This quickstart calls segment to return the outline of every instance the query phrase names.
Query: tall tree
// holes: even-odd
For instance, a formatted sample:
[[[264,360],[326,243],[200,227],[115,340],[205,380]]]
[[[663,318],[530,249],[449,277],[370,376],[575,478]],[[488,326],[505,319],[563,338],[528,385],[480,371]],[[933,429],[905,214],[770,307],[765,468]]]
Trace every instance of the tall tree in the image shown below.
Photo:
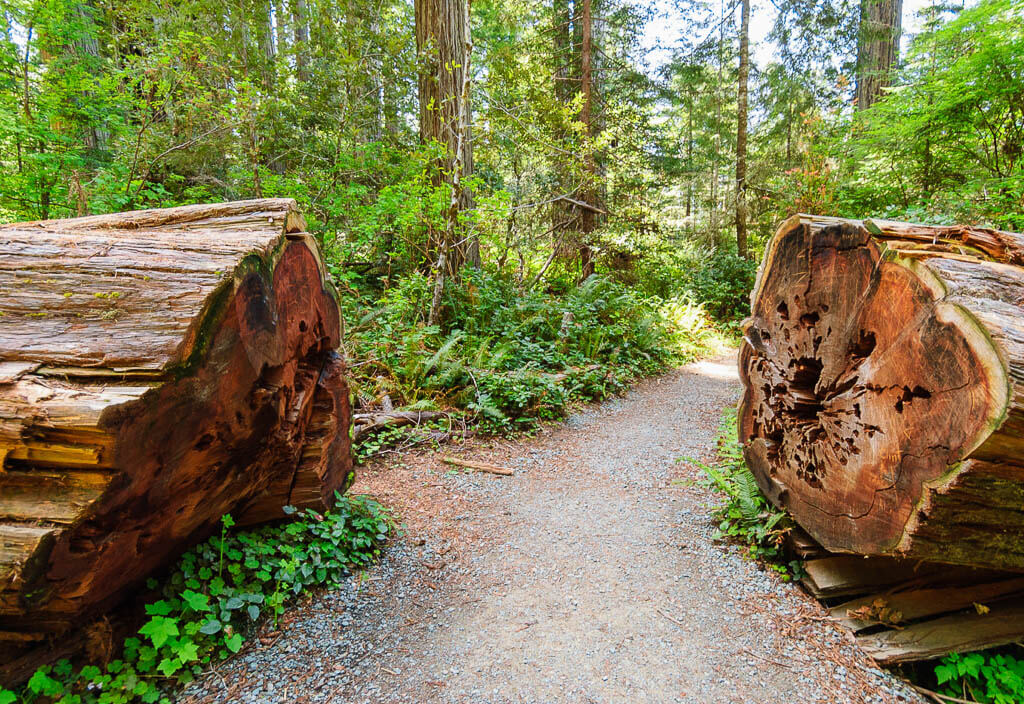
[[[471,132],[470,84],[471,39],[468,0],[415,0],[416,45],[420,57],[419,90],[420,139],[425,143],[435,142],[444,146],[438,177],[451,187],[451,195],[443,230],[431,232],[427,252],[436,257],[437,279],[430,317],[436,323],[444,278],[456,275],[464,263],[480,266],[479,242],[464,228],[461,215],[473,207],[472,195],[464,181],[473,171]]]
[[[298,79],[303,83],[309,80],[309,40],[310,36],[307,0],[291,0],[290,4],[292,15],[296,70]]]
[[[748,106],[749,53],[749,30],[750,0],[741,0],[741,18],[737,102],[736,180],[736,235],[738,254],[743,257],[747,256],[747,199],[746,201]]]
[[[861,17],[858,41],[857,62],[856,105],[859,110],[868,108],[878,100],[884,88],[890,85],[890,76],[899,59],[899,45],[901,36],[902,0],[861,0]]]
[[[598,212],[596,183],[598,175],[596,160],[593,151],[593,139],[596,135],[594,108],[594,60],[592,0],[582,0],[580,23],[581,27],[581,39],[580,56],[582,104],[580,114],[580,120],[583,125],[585,138],[584,155],[584,186],[582,192],[584,205],[581,210],[579,256],[580,254],[580,282],[584,281],[595,272],[594,254],[591,241],[592,236],[597,227],[597,216]]]

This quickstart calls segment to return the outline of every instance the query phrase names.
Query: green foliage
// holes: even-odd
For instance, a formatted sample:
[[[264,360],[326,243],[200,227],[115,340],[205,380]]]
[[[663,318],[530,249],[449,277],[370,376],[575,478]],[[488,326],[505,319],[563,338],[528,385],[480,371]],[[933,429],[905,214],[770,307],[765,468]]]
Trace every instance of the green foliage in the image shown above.
[[[799,576],[801,567],[797,560],[784,565],[783,539],[794,524],[787,513],[774,507],[763,495],[742,456],[742,449],[737,439],[737,409],[728,409],[724,412],[718,435],[718,460],[713,466],[695,462],[707,474],[707,485],[723,493],[726,501],[716,509],[714,516],[718,523],[718,535],[740,543],[750,558],[762,562],[788,579]]]
[[[944,657],[933,669],[941,694],[987,704],[1018,704],[1024,700],[1024,660],[999,652],[983,652],[964,654],[953,653]]]
[[[465,271],[461,282],[446,288],[444,327],[426,325],[431,287],[426,277],[415,272],[395,282],[376,300],[352,296],[344,301],[351,358],[366,360],[354,369],[353,389],[368,404],[387,395],[395,405],[420,410],[445,409],[478,422],[486,432],[506,432],[531,428],[537,421],[560,417],[571,402],[601,399],[622,388],[630,379],[659,371],[710,349],[717,342],[713,324],[698,306],[683,299],[665,301],[646,297],[599,275],[562,293],[523,288],[507,277],[487,271]],[[385,446],[384,436],[398,442],[426,429],[389,429],[363,440],[356,454],[361,458]]]
[[[753,287],[757,266],[756,262],[727,251],[716,251],[705,266],[691,270],[685,285],[696,301],[703,303],[710,314],[717,320],[735,321],[743,318],[750,314],[750,293]]]
[[[925,30],[914,38],[904,66],[886,97],[849,124],[841,123],[832,149],[843,168],[837,190],[837,208],[852,215],[867,213],[941,223],[986,221],[1007,229],[1024,229],[1024,30],[1020,21],[1024,5],[1020,0],[982,0],[974,6],[952,12],[940,5],[925,11]]]
[[[362,463],[379,454],[386,452],[399,452],[412,446],[429,443],[436,449],[440,447],[440,441],[449,437],[453,427],[453,420],[427,420],[417,425],[396,426],[381,429],[362,438],[353,447],[353,457],[357,463]]]
[[[0,703],[115,704],[169,702],[169,686],[188,682],[211,665],[238,652],[261,618],[272,618],[275,624],[288,601],[304,591],[316,587],[336,588],[352,569],[371,564],[394,526],[383,507],[367,497],[338,496],[335,508],[323,514],[308,510],[288,523],[232,534],[233,520],[224,515],[221,534],[184,553],[174,571],[161,584],[151,578],[148,585],[156,597],[144,606],[147,619],[138,630],[138,636],[125,639],[119,658],[102,667],[90,665],[75,668],[67,660],[37,670],[22,689],[16,692],[0,689]]]

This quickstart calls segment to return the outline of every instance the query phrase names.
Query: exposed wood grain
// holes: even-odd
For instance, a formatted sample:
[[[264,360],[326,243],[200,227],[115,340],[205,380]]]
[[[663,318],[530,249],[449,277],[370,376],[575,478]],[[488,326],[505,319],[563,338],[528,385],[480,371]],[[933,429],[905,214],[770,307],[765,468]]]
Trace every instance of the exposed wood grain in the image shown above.
[[[851,631],[860,631],[877,624],[877,620],[865,620],[850,614],[866,607],[872,607],[878,600],[893,613],[900,614],[893,623],[902,623],[970,608],[976,603],[989,605],[995,600],[1020,597],[1024,592],[1024,576],[976,584],[922,588],[872,595],[849,601],[831,608],[830,615]]]
[[[850,555],[834,555],[827,557],[810,560],[804,563],[805,577],[802,582],[815,597],[821,599],[863,594],[867,592],[875,593],[886,588],[916,580],[926,581],[941,573],[948,579],[961,578],[978,578],[991,575],[990,571],[980,571],[969,568],[954,568],[944,565],[883,557],[866,557]]]
[[[859,646],[880,664],[889,665],[905,662],[937,658],[951,652],[968,652],[1003,645],[1017,641],[1024,632],[1024,604],[1007,602],[993,606],[989,612],[983,615],[973,612],[953,615],[934,620],[917,623],[905,628],[857,638]]]
[[[763,490],[774,503],[787,509],[817,542],[831,551],[897,557],[1024,571],[1024,350],[1024,236],[976,227],[935,227],[886,221],[856,221],[801,215],[784,222],[768,247],[755,288],[739,362],[745,386],[739,425],[746,458]]]
[[[316,245],[290,199],[270,199],[1,226],[0,236],[0,635],[6,642],[67,633],[118,602],[126,592],[194,542],[209,534],[223,513],[238,511],[251,523],[280,517],[286,503],[323,510],[351,481],[348,396],[343,363],[335,351],[340,341],[339,309]]]

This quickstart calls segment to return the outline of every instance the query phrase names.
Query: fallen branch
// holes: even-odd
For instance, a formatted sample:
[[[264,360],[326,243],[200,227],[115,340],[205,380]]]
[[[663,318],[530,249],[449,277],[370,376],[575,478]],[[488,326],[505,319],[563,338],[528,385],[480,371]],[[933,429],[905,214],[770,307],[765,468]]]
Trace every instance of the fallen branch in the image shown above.
[[[437,411],[393,411],[378,413],[361,413],[353,414],[352,419],[353,429],[352,436],[355,440],[368,433],[387,427],[392,427],[413,424],[418,424],[438,418],[451,415],[446,413]]]
[[[506,476],[513,476],[514,472],[510,469],[491,464],[456,458],[448,456],[442,456],[441,460],[448,464],[459,466],[497,475]]]
[[[918,692],[931,698],[940,704],[948,703],[959,704],[976,704],[975,700],[968,700],[947,695],[942,694],[926,688],[912,684],[910,686]]]
[[[526,373],[531,373],[537,377],[553,382],[561,382],[574,375],[587,373],[596,371],[602,368],[602,364],[592,364],[582,367],[567,367],[564,371],[556,373],[530,370],[526,370]],[[491,376],[514,377],[525,372],[520,370],[504,372],[498,372],[482,369],[470,369],[470,371],[481,376]]]

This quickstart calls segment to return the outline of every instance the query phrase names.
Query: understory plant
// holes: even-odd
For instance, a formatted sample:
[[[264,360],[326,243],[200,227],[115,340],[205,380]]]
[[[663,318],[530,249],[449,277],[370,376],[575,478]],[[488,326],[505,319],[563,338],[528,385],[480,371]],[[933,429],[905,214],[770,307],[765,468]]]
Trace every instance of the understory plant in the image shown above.
[[[952,653],[943,658],[934,669],[939,694],[961,700],[973,701],[985,704],[1018,704],[1024,701],[1024,660],[1014,656],[1005,648],[992,651],[962,654]],[[1020,646],[1015,646],[1019,656]]]
[[[352,367],[353,387],[361,406],[373,407],[384,402],[408,410],[446,411],[490,434],[532,429],[538,421],[559,418],[573,402],[601,399],[624,388],[631,379],[653,374],[715,348],[721,338],[703,308],[687,298],[662,299],[646,296],[600,275],[562,290],[531,288],[495,272],[466,269],[460,281],[446,285],[442,320],[429,325],[430,280],[418,272],[406,275],[378,293],[356,290],[344,300],[349,358],[359,361]],[[361,459],[384,447],[379,438],[363,437],[355,450]],[[392,442],[400,444],[417,429],[388,430]]]
[[[239,651],[260,622],[269,618],[275,627],[288,601],[313,587],[336,588],[352,571],[374,561],[394,525],[385,508],[367,497],[338,495],[335,507],[323,514],[310,510],[294,515],[294,520],[233,534],[230,514],[223,517],[221,533],[183,554],[172,573],[161,580],[149,579],[151,597],[145,605],[146,618],[136,635],[125,640],[116,658],[107,663],[74,664],[67,659],[38,669],[21,689],[14,691],[0,689],[0,703],[114,704],[171,702],[171,687],[189,682],[217,662]]]
[[[725,502],[714,510],[714,517],[718,524],[718,538],[726,538],[741,544],[747,556],[778,572],[787,580],[798,577],[800,573],[800,561],[786,562],[783,547],[784,538],[794,525],[788,514],[772,505],[760,490],[742,455],[742,449],[737,437],[737,409],[729,408],[724,411],[717,438],[717,458],[713,466],[697,462],[707,477],[706,484],[723,493]]]

